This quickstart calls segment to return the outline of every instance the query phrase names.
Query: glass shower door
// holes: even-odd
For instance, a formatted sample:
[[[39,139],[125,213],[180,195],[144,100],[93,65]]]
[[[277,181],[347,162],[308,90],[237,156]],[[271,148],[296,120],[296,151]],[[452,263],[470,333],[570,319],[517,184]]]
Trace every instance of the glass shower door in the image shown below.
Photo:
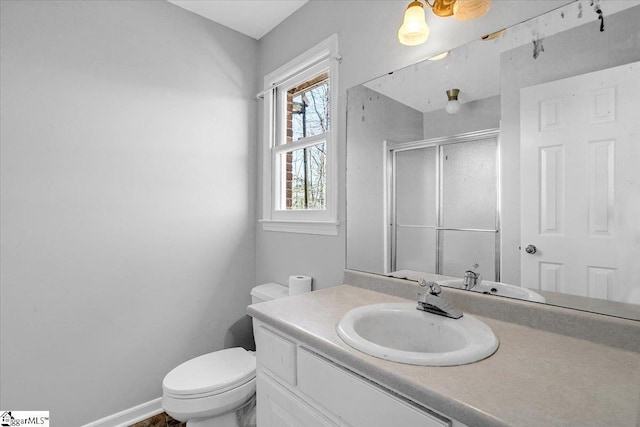
[[[440,274],[460,277],[475,264],[480,264],[476,270],[489,280],[497,280],[499,269],[498,210],[497,142],[495,137],[476,141],[449,144],[440,146],[441,189],[440,194],[440,219],[438,231]]]
[[[395,263],[395,270],[411,270],[435,273],[437,257],[436,250],[437,202],[437,181],[436,177],[437,161],[437,146],[421,148],[396,152],[394,161],[395,181],[395,223],[394,232],[395,249],[393,256]]]
[[[480,264],[476,270],[489,280],[499,280],[499,237],[497,140],[495,136],[479,139],[467,140],[460,142],[443,141],[423,146],[395,150],[393,160],[392,254],[391,271],[410,270],[460,277],[475,264]]]

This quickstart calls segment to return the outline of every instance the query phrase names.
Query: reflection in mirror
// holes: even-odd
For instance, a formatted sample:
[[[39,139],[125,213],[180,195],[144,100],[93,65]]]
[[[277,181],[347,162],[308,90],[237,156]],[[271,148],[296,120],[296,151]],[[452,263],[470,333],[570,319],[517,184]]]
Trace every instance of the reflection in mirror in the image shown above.
[[[389,257],[384,266],[384,274],[401,270],[425,271],[454,276],[468,267],[464,262],[471,259],[478,265],[478,273],[489,279],[499,279],[498,210],[497,130],[470,134],[460,137],[434,139],[413,143],[386,143],[390,160],[386,167],[390,180],[390,223],[395,225],[390,228]]]
[[[424,276],[447,285],[484,293],[529,300],[640,320],[640,177],[637,166],[640,162],[640,7],[635,2],[611,1],[601,4],[605,26],[588,2],[578,1],[519,25],[453,50],[443,60],[422,62],[355,87],[348,90],[347,157],[347,268],[412,279]],[[449,89],[459,89],[460,110],[454,115],[445,111]],[[472,288],[463,279],[468,271],[481,277]]]

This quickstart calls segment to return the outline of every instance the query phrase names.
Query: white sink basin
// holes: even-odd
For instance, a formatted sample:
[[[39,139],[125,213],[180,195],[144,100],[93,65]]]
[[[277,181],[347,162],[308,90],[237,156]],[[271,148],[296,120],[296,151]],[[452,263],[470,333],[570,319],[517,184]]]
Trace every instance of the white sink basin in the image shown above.
[[[458,320],[417,310],[415,303],[386,303],[359,307],[348,312],[337,326],[338,335],[349,345],[369,355],[388,360],[407,364],[431,366],[449,366],[473,363],[491,355],[498,349],[499,341],[488,326],[471,315],[465,314]]]
[[[536,302],[546,303],[546,299],[542,296],[534,291],[523,287],[497,282],[482,280],[480,284],[476,285],[471,291],[476,292],[501,296]],[[456,279],[454,280],[438,281],[437,283],[441,285],[461,289],[463,288],[463,279]]]

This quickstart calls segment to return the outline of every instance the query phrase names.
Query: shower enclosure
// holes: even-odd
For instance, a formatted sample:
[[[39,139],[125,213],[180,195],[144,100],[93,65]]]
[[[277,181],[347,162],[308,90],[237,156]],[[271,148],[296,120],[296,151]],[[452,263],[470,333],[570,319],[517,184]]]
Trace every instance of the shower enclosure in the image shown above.
[[[485,279],[500,281],[500,243],[498,130],[491,130],[451,137],[399,144],[387,142],[385,147],[388,191],[388,226],[387,235],[389,272],[404,270],[418,271],[460,277],[475,264],[479,265],[476,269]]]

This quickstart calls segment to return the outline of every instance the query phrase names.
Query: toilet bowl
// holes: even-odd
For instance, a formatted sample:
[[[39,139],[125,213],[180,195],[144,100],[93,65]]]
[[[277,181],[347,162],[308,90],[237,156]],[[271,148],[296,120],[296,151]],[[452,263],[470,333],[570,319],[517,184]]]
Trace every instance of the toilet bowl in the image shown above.
[[[186,422],[188,427],[236,427],[255,426],[255,379],[256,359],[253,353],[240,347],[234,347],[206,354],[187,361],[178,366],[168,373],[163,380],[162,406],[166,413],[178,421]],[[254,287],[251,292],[252,303],[256,303],[288,296],[288,288],[275,283],[270,283]]]

